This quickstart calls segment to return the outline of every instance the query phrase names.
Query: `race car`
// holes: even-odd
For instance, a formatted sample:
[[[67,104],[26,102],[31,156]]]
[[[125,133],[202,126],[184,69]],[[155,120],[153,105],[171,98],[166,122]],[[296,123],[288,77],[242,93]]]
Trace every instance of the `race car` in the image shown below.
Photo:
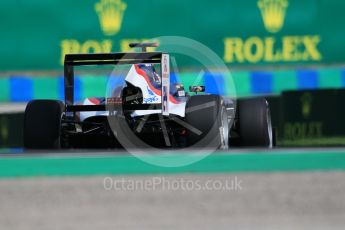
[[[274,143],[272,129],[269,105],[264,98],[237,99],[221,95],[204,93],[207,86],[190,86],[188,93],[182,84],[170,81],[170,54],[162,52],[147,52],[147,47],[157,47],[156,43],[134,43],[129,46],[135,48],[142,48],[141,52],[114,53],[100,54],[66,54],[64,64],[64,90],[65,98],[64,102],[57,100],[32,100],[27,105],[24,118],[24,147],[30,149],[75,148],[143,148],[151,147],[166,148],[209,148],[226,149],[233,146],[243,146],[272,147]],[[86,98],[81,102],[74,102],[74,70],[76,66],[99,66],[101,65],[130,65],[129,70],[123,79],[123,84],[114,86],[111,90],[111,94],[104,97],[92,97]]]

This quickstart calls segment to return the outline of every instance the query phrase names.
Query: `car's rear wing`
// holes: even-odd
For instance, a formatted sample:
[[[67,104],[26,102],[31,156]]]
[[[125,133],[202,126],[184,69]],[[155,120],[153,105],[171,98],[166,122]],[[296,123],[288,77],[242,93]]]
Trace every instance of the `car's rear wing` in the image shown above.
[[[133,64],[140,64],[144,63],[161,64],[162,84],[161,94],[162,98],[161,103],[157,104],[152,104],[132,105],[123,109],[138,110],[145,110],[154,108],[157,109],[162,109],[163,115],[169,115],[168,107],[169,99],[170,75],[169,54],[158,52],[134,52],[132,53],[109,53],[87,54],[69,54],[65,55],[64,68],[64,81],[65,103],[67,112],[86,111],[103,111],[107,110],[105,105],[74,105],[74,66],[91,65],[110,65]]]

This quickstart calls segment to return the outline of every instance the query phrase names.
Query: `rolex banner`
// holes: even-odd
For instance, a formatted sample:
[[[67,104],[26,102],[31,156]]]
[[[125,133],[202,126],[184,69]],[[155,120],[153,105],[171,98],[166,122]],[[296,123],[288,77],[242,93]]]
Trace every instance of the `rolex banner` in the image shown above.
[[[345,115],[345,109],[341,105],[345,99],[345,90],[341,89],[328,89],[324,90],[313,90],[291,91],[284,92],[281,96],[279,105],[280,111],[272,111],[274,124],[278,131],[278,141],[280,145],[293,146],[313,146],[330,145],[335,146],[344,145],[345,133],[345,120],[343,119]]]
[[[63,62],[64,54],[69,53],[106,52],[129,51],[128,44],[152,38],[163,36],[182,36],[196,40],[204,44],[217,53],[229,66],[238,67],[272,66],[276,65],[297,66],[315,64],[335,64],[344,63],[345,59],[345,0],[220,0],[216,1],[202,0],[197,1],[161,0],[147,0],[143,1],[131,0],[25,0],[18,1],[6,0],[0,2],[1,33],[0,40],[0,71],[17,70],[40,70],[61,69]],[[188,63],[183,63],[189,68]]]

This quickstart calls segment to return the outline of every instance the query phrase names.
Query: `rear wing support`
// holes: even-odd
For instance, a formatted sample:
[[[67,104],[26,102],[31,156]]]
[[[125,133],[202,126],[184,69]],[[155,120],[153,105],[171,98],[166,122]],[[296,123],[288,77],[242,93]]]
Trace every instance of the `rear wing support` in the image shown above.
[[[169,105],[170,85],[170,67],[169,54],[162,54],[161,64],[162,84],[161,83],[162,88],[161,90],[162,96],[162,100],[161,98],[162,104],[162,115],[168,116],[169,114]]]

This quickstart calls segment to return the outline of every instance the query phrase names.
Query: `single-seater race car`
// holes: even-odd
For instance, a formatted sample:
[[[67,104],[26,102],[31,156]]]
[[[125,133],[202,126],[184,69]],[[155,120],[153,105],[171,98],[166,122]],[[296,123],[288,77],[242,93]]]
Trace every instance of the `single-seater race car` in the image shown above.
[[[153,43],[134,43],[129,46],[142,48],[142,52],[115,53],[101,54],[66,54],[64,65],[64,90],[65,98],[64,102],[57,100],[33,100],[29,102],[25,111],[24,126],[24,147],[34,149],[69,148],[114,148],[118,147],[131,148],[155,147],[198,148],[213,148],[226,149],[230,146],[242,146],[273,147],[272,127],[269,106],[264,98],[236,99],[218,95],[205,93],[205,86],[190,86],[187,93],[183,85],[170,81],[170,55],[162,52],[146,52],[147,47],[157,46]],[[104,97],[85,98],[81,103],[74,103],[74,71],[76,66],[98,66],[101,65],[130,65],[129,70],[125,76],[122,85],[118,85],[111,90],[111,94]]]

